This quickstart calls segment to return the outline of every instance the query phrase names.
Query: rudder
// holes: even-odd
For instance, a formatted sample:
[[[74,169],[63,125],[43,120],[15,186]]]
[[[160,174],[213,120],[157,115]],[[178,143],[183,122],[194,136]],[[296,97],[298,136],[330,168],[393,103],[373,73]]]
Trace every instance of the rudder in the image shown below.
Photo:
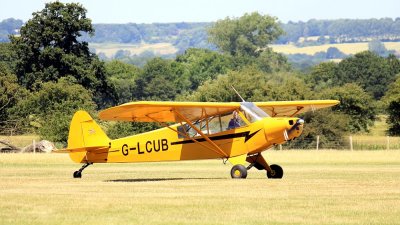
[[[94,120],[89,114],[85,111],[80,110],[75,113],[71,121],[68,139],[68,149],[76,149],[96,147],[102,147],[109,146],[110,139],[108,137],[98,124]],[[70,152],[70,156],[73,161],[81,161],[83,156],[85,156],[85,152],[80,152],[79,154]]]

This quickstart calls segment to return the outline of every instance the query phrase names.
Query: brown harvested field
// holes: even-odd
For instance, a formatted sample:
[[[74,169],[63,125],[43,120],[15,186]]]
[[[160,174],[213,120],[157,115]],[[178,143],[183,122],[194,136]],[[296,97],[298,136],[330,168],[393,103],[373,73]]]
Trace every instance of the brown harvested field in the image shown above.
[[[96,49],[96,53],[98,54],[102,52],[108,57],[113,57],[117,51],[121,50],[125,50],[129,51],[131,55],[137,55],[142,53],[146,51],[151,51],[155,54],[160,55],[173,54],[175,53],[179,50],[170,43],[165,43],[145,44],[147,43],[139,44],[133,44],[111,43],[90,43],[90,47]]]
[[[291,44],[283,45],[271,45],[274,51],[281,53],[288,54],[306,54],[313,55],[318,52],[325,51],[330,47],[335,47],[339,49],[341,51],[346,54],[356,54],[356,53],[368,50],[368,43],[366,42],[354,43],[332,44],[328,44],[315,46],[299,47],[296,46]],[[384,44],[387,49],[390,50],[394,50],[398,52],[400,52],[400,42],[385,42]]]
[[[113,57],[118,50],[125,50],[129,51],[132,55],[136,54],[137,55],[146,51],[151,51],[156,54],[163,55],[168,54],[172,54],[177,53],[178,49],[170,43],[161,43],[149,44],[145,43],[139,44],[106,43],[90,43],[90,47],[96,49],[96,54],[102,52],[108,57]],[[361,42],[359,43],[328,44],[323,45],[302,47],[298,47],[292,44],[282,45],[271,45],[274,51],[281,53],[288,54],[306,54],[313,55],[318,52],[322,51],[326,51],[330,47],[335,47],[346,54],[355,54],[362,51],[368,50],[368,42]],[[385,47],[389,50],[394,50],[400,53],[400,42],[384,42]]]
[[[125,164],[96,164],[86,169],[82,179],[72,179],[72,172],[81,166],[70,161],[67,155],[59,154],[0,154],[0,224],[140,224],[394,224],[399,223],[400,207],[400,151],[320,151],[267,151],[264,155],[269,162],[279,164],[286,170],[283,180],[267,180],[263,172],[251,169],[247,180],[232,180],[229,175],[231,165],[223,165],[220,160],[157,163]]]
[[[39,136],[35,135],[26,135],[8,136],[1,136],[0,134],[0,140],[14,145],[18,147],[24,147],[33,143],[33,140],[38,141],[40,140]],[[0,148],[4,146],[0,144]]]

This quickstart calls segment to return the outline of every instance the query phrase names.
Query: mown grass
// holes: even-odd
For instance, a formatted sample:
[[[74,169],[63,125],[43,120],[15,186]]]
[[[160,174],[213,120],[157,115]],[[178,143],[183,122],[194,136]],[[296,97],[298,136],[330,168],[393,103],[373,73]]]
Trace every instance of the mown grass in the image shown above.
[[[0,224],[140,224],[394,224],[399,223],[400,206],[400,151],[267,151],[264,155],[270,163],[278,163],[284,168],[285,174],[283,180],[270,180],[265,178],[265,172],[251,169],[246,180],[232,180],[229,175],[231,165],[223,165],[220,160],[130,164],[96,164],[86,169],[82,179],[72,179],[72,172],[81,166],[70,161],[67,155],[59,154],[0,154]]]

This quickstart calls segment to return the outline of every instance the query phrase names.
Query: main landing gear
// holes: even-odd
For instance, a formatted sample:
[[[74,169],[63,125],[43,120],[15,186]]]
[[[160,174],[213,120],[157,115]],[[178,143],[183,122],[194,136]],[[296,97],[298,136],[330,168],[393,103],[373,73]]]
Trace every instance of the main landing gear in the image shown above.
[[[234,165],[231,170],[231,177],[236,179],[239,178],[246,178],[247,176],[247,168],[244,166],[240,164],[236,164],[238,165]]]
[[[84,169],[90,165],[94,164],[92,163],[85,163],[81,168],[73,173],[73,178],[80,178],[82,177],[82,173]]]
[[[247,177],[247,171],[251,169],[253,167],[257,168],[259,170],[266,170],[267,179],[268,178],[273,179],[281,179],[283,176],[283,170],[281,166],[274,164],[270,166],[268,164],[260,153],[258,153],[258,154],[246,157],[246,161],[250,163],[250,164],[247,168],[243,165],[241,164],[237,164],[232,167],[231,172],[231,177],[237,179],[243,179]]]

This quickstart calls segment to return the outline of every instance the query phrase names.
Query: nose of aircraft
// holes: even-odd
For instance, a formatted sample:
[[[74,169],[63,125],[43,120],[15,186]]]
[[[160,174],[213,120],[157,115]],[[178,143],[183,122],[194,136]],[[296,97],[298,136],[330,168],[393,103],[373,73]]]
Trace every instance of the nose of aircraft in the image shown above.
[[[283,142],[291,140],[300,136],[303,130],[303,128],[304,120],[299,118],[271,118],[268,120],[266,120],[265,127],[265,133],[267,140],[275,144],[283,143]]]
[[[291,118],[293,119],[288,119],[288,124],[286,128],[286,134],[287,134],[285,139],[287,140],[291,140],[300,136],[303,130],[303,128],[304,120],[300,118]]]

